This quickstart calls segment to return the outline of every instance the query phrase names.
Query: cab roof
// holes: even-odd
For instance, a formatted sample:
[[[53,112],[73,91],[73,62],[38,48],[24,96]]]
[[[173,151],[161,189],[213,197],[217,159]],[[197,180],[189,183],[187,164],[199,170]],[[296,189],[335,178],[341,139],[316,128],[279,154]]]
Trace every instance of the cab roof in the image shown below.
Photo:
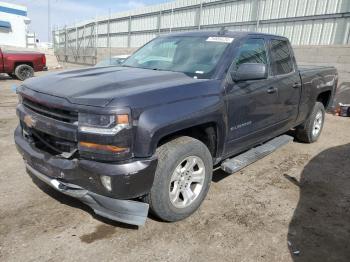
[[[196,36],[201,37],[199,36],[206,37],[217,36],[226,37],[241,38],[246,37],[250,35],[259,36],[274,36],[272,37],[287,39],[287,38],[282,36],[264,33],[249,31],[234,31],[224,30],[226,31],[218,30],[197,30],[195,31],[177,32],[164,35],[165,36]]]

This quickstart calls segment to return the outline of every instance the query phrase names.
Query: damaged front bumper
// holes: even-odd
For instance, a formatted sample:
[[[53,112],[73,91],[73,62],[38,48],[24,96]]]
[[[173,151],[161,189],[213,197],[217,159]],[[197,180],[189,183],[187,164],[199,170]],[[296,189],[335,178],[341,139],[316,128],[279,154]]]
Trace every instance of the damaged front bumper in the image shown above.
[[[28,171],[33,175],[58,191],[62,193],[78,199],[92,208],[95,213],[101,216],[114,220],[125,223],[136,225],[144,225],[146,219],[148,214],[148,210],[149,206],[146,203],[128,200],[119,200],[96,194],[76,185],[62,182],[56,179],[52,179],[41,173],[36,170],[27,164],[26,166]]]
[[[51,155],[38,149],[25,139],[22,134],[22,128],[18,126],[14,135],[16,145],[18,150],[24,158],[27,168],[30,173],[56,190],[62,193],[78,199],[92,208],[95,213],[109,219],[135,225],[143,225],[148,215],[148,204],[135,200],[129,200],[138,198],[148,193],[153,183],[155,169],[158,161],[154,158],[129,162],[124,164],[102,163],[92,161],[75,159],[70,160]],[[112,176],[113,184],[114,188],[112,192],[108,192],[101,183],[100,175],[107,175]]]

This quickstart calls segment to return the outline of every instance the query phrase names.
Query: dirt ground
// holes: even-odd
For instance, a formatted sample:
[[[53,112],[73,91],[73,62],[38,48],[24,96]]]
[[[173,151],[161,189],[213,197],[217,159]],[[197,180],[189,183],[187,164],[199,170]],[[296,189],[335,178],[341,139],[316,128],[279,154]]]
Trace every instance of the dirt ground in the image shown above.
[[[15,112],[16,96],[13,90],[18,81],[0,77],[0,254],[0,261],[182,261],[325,261],[350,261],[350,119],[328,115],[322,135],[318,142],[311,145],[293,142],[236,174],[228,175],[220,171],[215,172],[209,195],[199,210],[188,219],[175,223],[163,223],[149,216],[145,226],[139,228],[103,219],[94,215],[87,207],[72,198],[59,194],[36,180],[33,184],[33,180],[26,174],[23,162],[15,147],[13,139],[13,131],[17,123]]]

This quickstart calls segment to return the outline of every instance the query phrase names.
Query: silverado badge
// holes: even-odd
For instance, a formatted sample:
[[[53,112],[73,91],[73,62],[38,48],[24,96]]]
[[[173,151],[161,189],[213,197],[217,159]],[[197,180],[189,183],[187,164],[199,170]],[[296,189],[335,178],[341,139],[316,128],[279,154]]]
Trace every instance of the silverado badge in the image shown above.
[[[37,121],[33,117],[29,115],[25,115],[24,119],[24,123],[28,126],[26,127],[32,128],[34,127]]]

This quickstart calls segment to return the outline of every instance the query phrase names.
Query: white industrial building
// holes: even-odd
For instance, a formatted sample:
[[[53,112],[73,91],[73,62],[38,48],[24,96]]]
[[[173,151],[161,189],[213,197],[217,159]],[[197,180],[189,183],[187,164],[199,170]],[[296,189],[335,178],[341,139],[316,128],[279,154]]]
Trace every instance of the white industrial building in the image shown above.
[[[4,2],[0,2],[0,46],[5,46],[26,47],[30,45],[27,40],[28,25],[30,24],[31,20],[27,16],[27,9],[25,6],[9,3]]]
[[[241,31],[255,31],[281,35],[288,37],[294,46],[350,45],[350,0],[176,0],[161,4],[141,8],[121,13],[117,13],[87,21],[84,21],[55,30],[53,39],[56,55],[62,60],[83,63],[90,61],[94,62],[104,48],[136,49],[160,34],[191,30],[218,30],[223,26],[230,30]]]

